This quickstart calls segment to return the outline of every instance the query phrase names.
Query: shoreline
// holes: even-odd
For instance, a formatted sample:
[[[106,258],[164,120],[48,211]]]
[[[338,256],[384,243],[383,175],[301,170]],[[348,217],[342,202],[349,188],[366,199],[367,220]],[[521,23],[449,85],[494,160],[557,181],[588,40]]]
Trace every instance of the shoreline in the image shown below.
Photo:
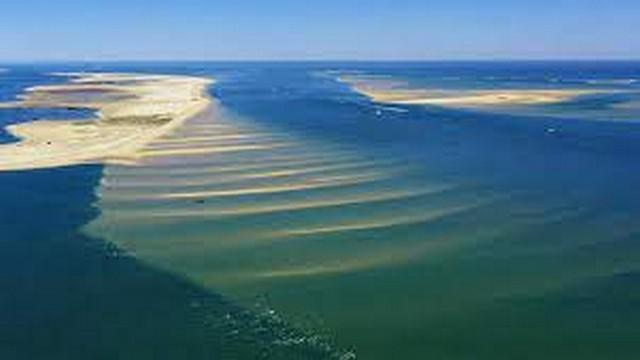
[[[0,171],[26,170],[92,163],[134,163],[139,151],[148,143],[178,128],[186,121],[204,111],[214,103],[206,90],[214,81],[208,78],[177,75],[157,75],[114,73],[59,73],[54,75],[70,77],[69,84],[37,86],[25,90],[16,101],[0,104],[0,108],[82,108],[96,111],[96,116],[88,119],[66,121],[41,119],[7,126],[6,131],[21,141],[0,146]]]

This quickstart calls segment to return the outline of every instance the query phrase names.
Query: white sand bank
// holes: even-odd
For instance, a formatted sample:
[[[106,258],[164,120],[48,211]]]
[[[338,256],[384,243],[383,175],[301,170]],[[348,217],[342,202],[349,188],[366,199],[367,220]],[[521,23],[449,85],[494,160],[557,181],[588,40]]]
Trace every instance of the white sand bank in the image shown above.
[[[50,86],[41,86],[28,89],[18,102],[8,103],[3,107],[22,107],[27,108],[46,107],[88,108],[97,110],[97,119],[89,119],[82,121],[37,121],[9,126],[7,130],[13,135],[20,138],[20,142],[0,146],[0,170],[17,170],[63,166],[84,163],[135,161],[138,151],[151,141],[177,128],[187,119],[206,109],[212,102],[206,91],[212,80],[198,77],[107,73],[80,73],[76,74],[63,74],[72,78],[70,84]]]
[[[342,77],[338,80],[349,85],[356,91],[368,97],[375,102],[400,105],[432,105],[465,108],[499,107],[520,106],[542,105],[566,102],[581,96],[597,93],[598,91],[582,89],[508,89],[486,90],[452,90],[430,89],[411,89],[405,84],[394,81],[371,79],[360,79],[352,77]]]

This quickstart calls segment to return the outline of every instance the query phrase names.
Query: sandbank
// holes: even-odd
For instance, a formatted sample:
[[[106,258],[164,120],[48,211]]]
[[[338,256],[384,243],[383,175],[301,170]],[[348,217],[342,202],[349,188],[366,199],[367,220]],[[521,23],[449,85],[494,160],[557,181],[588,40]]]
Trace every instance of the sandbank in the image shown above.
[[[96,110],[96,117],[84,120],[60,121],[41,120],[8,126],[7,131],[18,138],[19,142],[0,145],[0,170],[19,170],[54,167],[86,163],[134,162],[140,150],[147,144],[181,126],[185,120],[205,110],[212,102],[206,91],[212,80],[205,78],[186,76],[113,73],[66,73],[57,75],[70,77],[70,82],[62,85],[39,86],[27,89],[15,102],[0,104],[0,107],[39,108],[83,108]]]
[[[400,105],[431,105],[463,108],[504,107],[542,105],[561,103],[570,101],[578,97],[595,93],[598,91],[583,89],[502,89],[480,90],[420,89],[413,89],[402,83],[394,81],[384,81],[370,78],[362,79],[351,77],[342,77],[338,80],[351,86],[353,90],[366,96],[375,102]]]

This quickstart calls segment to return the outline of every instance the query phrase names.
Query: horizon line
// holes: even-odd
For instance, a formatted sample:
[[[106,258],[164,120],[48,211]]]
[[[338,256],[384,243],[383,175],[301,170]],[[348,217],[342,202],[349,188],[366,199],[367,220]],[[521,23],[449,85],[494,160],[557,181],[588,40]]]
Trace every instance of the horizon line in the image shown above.
[[[368,59],[364,58],[352,59],[345,58],[327,59],[311,59],[297,58],[275,59],[271,58],[257,59],[226,59],[222,58],[216,59],[164,59],[160,58],[154,59],[143,59],[139,58],[123,59],[24,59],[6,60],[0,59],[0,64],[7,65],[18,64],[46,64],[69,63],[329,63],[340,62],[363,63],[391,63],[395,62],[399,63],[442,62],[640,62],[640,57],[635,58],[617,57],[588,57],[571,58],[567,57],[545,58],[495,57],[497,58],[426,58],[422,59],[400,58],[396,59],[384,58],[377,59],[373,58]]]

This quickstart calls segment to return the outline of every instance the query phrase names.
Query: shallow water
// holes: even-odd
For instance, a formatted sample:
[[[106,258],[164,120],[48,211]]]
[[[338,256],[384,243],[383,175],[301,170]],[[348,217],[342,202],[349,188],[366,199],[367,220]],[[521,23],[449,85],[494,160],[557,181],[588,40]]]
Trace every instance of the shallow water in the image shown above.
[[[634,336],[640,318],[638,278],[639,270],[640,201],[639,181],[640,129],[636,123],[576,117],[580,110],[561,116],[476,113],[452,109],[374,104],[326,74],[329,70],[398,78],[425,83],[438,76],[466,84],[495,82],[496,73],[516,77],[519,86],[539,86],[540,80],[596,82],[598,86],[628,86],[610,79],[635,78],[640,75],[640,63],[542,64],[203,64],[109,65],[116,70],[210,74],[220,80],[212,90],[221,103],[187,123],[182,129],[147,146],[139,166],[105,166],[96,187],[95,216],[70,227],[94,238],[101,238],[146,267],[185,280],[246,310],[259,302],[284,319],[287,327],[301,328],[365,359],[407,358],[482,359],[510,358],[597,359],[631,357],[639,351]],[[217,342],[214,348],[223,352],[232,345]],[[300,354],[282,353],[286,359]],[[174,295],[163,295],[170,304]]]
[[[427,97],[441,97],[456,98],[496,91],[504,96],[510,94],[525,94],[538,91],[553,91],[568,94],[575,93],[573,99],[546,104],[537,104],[533,101],[530,105],[516,103],[490,104],[476,104],[474,107],[473,102],[461,106],[489,113],[503,113],[522,116],[540,116],[610,121],[637,121],[640,115],[640,75],[637,71],[637,64],[630,62],[599,63],[579,62],[535,62],[495,63],[432,63],[425,66],[418,64],[400,66],[391,64],[358,70],[347,69],[340,71],[335,69],[318,75],[333,78],[343,77],[347,82],[355,82],[369,88],[390,92],[406,90],[426,91]]]

